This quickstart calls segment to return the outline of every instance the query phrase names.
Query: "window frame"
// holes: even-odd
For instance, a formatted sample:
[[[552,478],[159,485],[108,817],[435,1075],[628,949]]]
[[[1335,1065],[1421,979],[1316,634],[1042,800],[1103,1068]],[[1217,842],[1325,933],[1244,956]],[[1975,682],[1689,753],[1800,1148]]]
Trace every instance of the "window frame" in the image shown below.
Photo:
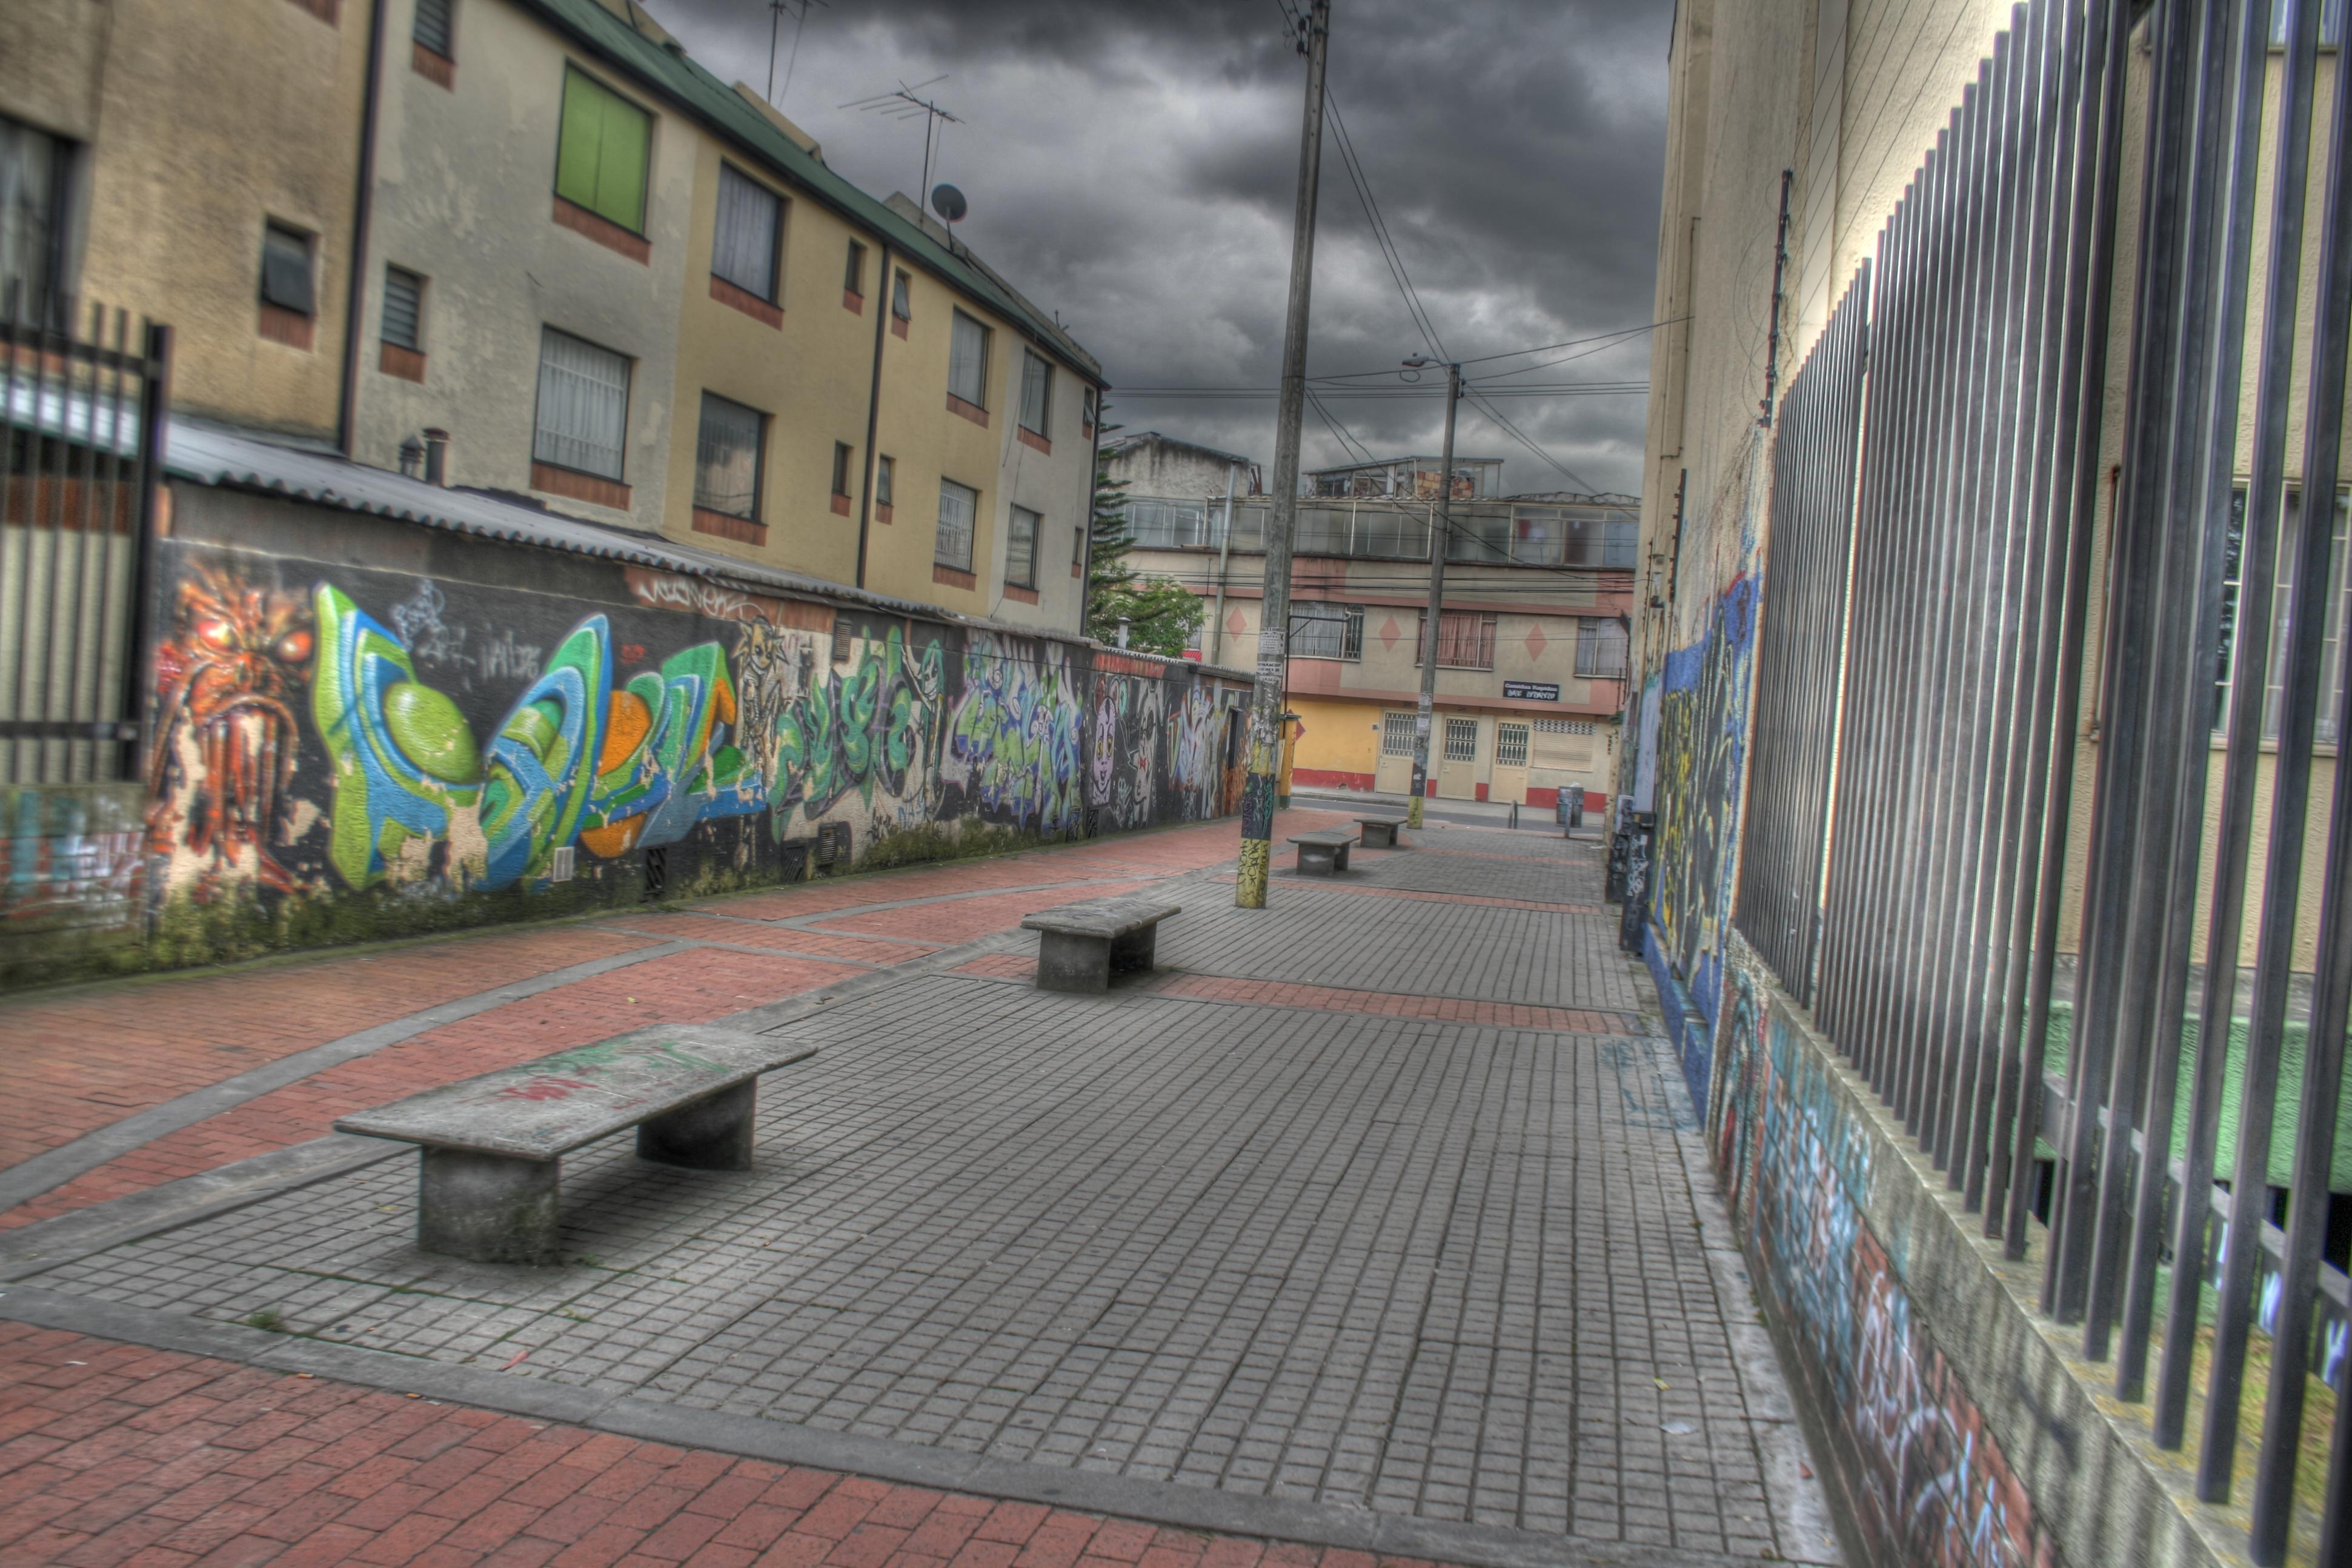
[[[69,294],[70,230],[74,214],[74,178],[82,144],[5,113],[0,113],[0,132],[23,138],[28,171],[37,162],[46,185],[41,234],[25,259],[33,270],[20,275],[19,280],[26,283],[24,310],[28,317],[37,316],[46,307],[38,300],[61,300]],[[4,302],[7,275],[0,272],[0,302]]]
[[[967,574],[972,573],[981,494],[978,489],[962,484],[942,476],[940,508],[935,525],[934,564]],[[969,519],[963,530],[961,559],[951,559],[941,552],[949,532],[946,528],[947,502],[950,490],[958,491],[970,498],[968,504]]]
[[[318,312],[317,236],[279,219],[265,216],[264,236],[257,282],[258,299],[263,305],[315,321]],[[298,242],[303,254],[301,263],[303,302],[298,305],[272,296],[271,288],[271,240],[279,236]]]
[[[1578,679],[1620,680],[1627,679],[1630,636],[1613,618],[1603,616],[1579,616],[1575,671]],[[1606,661],[1600,656],[1612,645],[1615,652],[1614,670],[1601,668]]]
[[[788,199],[762,181],[754,178],[730,160],[721,158],[715,195],[710,266],[711,276],[766,304],[782,305],[783,245]],[[720,242],[727,216],[730,176],[740,186],[769,200],[771,222],[767,250],[768,284],[764,292],[721,269]]]
[[[1495,669],[1495,656],[1499,616],[1488,612],[1441,610],[1434,631],[1437,649],[1436,668],[1486,670]],[[1473,650],[1473,658],[1466,660],[1459,657],[1461,650],[1457,646],[1453,651],[1457,657],[1448,658],[1446,626],[1449,622],[1458,627],[1467,623],[1475,628],[1477,647]],[[1424,637],[1432,635],[1429,617],[1425,609],[1422,615]]]
[[[903,322],[911,322],[911,277],[906,268],[894,268],[891,299],[891,313],[894,320]]]
[[[834,445],[830,495],[838,499],[848,499],[853,493],[851,489],[855,449],[851,443],[836,441]]]
[[[1293,603],[1289,650],[1292,658],[1312,658],[1341,662],[1361,662],[1365,605],[1342,601],[1302,600]],[[1340,627],[1335,634],[1316,630],[1313,637],[1335,638],[1340,651],[1329,653],[1299,647],[1301,635],[1310,626],[1318,627],[1334,624]],[[1307,611],[1339,610],[1339,616],[1310,615]]]
[[[652,162],[656,116],[654,112],[567,58],[564,85],[559,104],[557,147],[552,193],[560,199],[640,239],[646,239],[652,187]],[[623,221],[592,201],[583,201],[565,191],[565,149],[574,88],[581,87],[635,114],[644,124],[643,166],[639,174],[636,213],[633,221]],[[599,178],[593,183],[601,186],[603,147],[599,136]]]
[[[379,313],[379,340],[381,343],[420,355],[424,353],[425,299],[429,279],[425,276],[388,260],[384,265],[384,277],[383,306]],[[393,315],[395,277],[406,279],[414,284],[409,311],[410,330],[408,341],[402,342],[391,336],[388,330]]]
[[[540,368],[535,395],[531,458],[534,463],[624,485],[627,484],[628,423],[634,398],[635,358],[543,321]],[[541,455],[540,448],[544,425],[548,343],[551,338],[564,339],[618,360],[623,369],[618,472],[608,474]]]
[[[977,409],[986,412],[992,345],[992,328],[957,306],[951,319],[948,378],[948,395]],[[978,363],[972,383],[978,397],[967,396],[956,387],[959,330],[966,323],[978,334]]]
[[[1480,722],[1475,716],[1444,715],[1441,731],[1439,759],[1440,763],[1476,764]],[[1453,739],[1465,725],[1470,738],[1467,755],[1456,755]]]
[[[875,497],[875,504],[882,509],[893,507],[895,462],[891,454],[877,455]]]
[[[865,298],[864,274],[868,247],[862,241],[854,237],[848,240],[845,261],[844,291],[845,297]]]
[[[763,511],[767,439],[772,417],[768,413],[707,389],[702,390],[697,432],[692,504],[696,510],[752,522],[761,521]],[[748,510],[742,510],[711,503],[704,498],[703,432],[708,428],[712,404],[752,416],[753,423],[751,451],[752,481]]]
[[[1054,368],[1050,361],[1024,344],[1019,411],[1017,420],[1018,426],[1040,437],[1050,437]],[[1037,392],[1035,423],[1031,422],[1031,394],[1034,385]]]
[[[1037,562],[1045,519],[1041,511],[1014,504],[1009,507],[1005,574],[1005,584],[1033,590],[1038,587]],[[1024,518],[1027,522],[1027,557],[1025,574],[1015,575],[1016,554]]]

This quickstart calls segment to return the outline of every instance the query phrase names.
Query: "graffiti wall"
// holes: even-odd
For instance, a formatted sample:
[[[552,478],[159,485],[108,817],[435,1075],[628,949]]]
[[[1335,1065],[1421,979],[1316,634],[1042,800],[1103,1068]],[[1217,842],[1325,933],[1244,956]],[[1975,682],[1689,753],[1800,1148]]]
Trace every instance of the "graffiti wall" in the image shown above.
[[[985,829],[992,844],[1075,837],[1218,816],[1230,794],[1224,728],[1246,691],[1182,663],[1100,654],[1085,645],[748,594],[646,569],[565,559],[568,593],[535,591],[525,553],[474,582],[173,541],[162,546],[144,845],[155,906],[184,914],[234,908],[287,927],[295,912],[367,907],[383,931],[450,922],[435,912],[552,898],[592,904],[707,891],[846,866],[810,847],[846,828],[850,864],[936,858]]]
[[[1723,936],[1729,925],[1738,816],[1741,796],[1757,607],[1757,580],[1742,572],[1712,602],[1699,639],[1668,655],[1654,700],[1657,721],[1655,800],[1658,826],[1653,854],[1652,897],[1656,939],[1672,976],[1659,975],[1661,992],[1680,987],[1696,1016],[1675,1039],[1695,1099],[1704,1108],[1711,1068],[1711,1040],[1722,987]]]
[[[1866,1220],[1874,1179],[1874,1139],[1835,1091],[1825,1062],[1780,1010],[1753,962],[1735,957],[1727,971],[1716,1110],[1707,1121],[1712,1155],[1754,1277],[1774,1316],[1796,1343],[1788,1370],[1832,1430],[1835,1478],[1875,1561],[1932,1568],[2042,1568],[2056,1560],[2023,1488],[1952,1365],[1931,1341],[1885,1242]]]

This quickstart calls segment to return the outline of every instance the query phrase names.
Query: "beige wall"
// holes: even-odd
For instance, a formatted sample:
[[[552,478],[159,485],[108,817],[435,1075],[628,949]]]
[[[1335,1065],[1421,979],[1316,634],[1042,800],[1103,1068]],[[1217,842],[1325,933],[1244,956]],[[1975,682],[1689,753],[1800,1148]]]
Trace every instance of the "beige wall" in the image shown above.
[[[332,21],[289,0],[11,0],[0,37],[0,111],[79,142],[73,201],[80,216],[78,289],[84,298],[173,325],[177,334],[173,390],[178,405],[192,413],[305,437],[331,438],[337,422],[362,93],[372,0],[342,0]],[[308,351],[261,337],[257,281],[265,222],[273,218],[313,235],[316,318]]]
[[[390,6],[355,457],[376,467],[396,467],[399,443],[430,426],[451,430],[450,482],[529,492],[542,328],[551,326],[632,358],[624,509],[551,494],[554,508],[617,526],[662,531],[675,422],[678,300],[687,267],[698,134],[625,77],[578,51],[520,8],[493,0],[474,0],[458,7],[455,88],[445,88],[411,68],[412,0],[383,0]],[[575,66],[655,114],[646,223],[648,258],[641,262],[555,223],[553,189],[561,103],[567,66]],[[388,262],[425,276],[424,383],[384,374],[379,346],[383,269]]]

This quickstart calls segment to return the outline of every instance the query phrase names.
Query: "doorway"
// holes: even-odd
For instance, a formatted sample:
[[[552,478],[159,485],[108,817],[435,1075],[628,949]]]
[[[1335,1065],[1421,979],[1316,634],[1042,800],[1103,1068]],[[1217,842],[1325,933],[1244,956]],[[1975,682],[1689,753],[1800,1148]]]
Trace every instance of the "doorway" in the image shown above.
[[[1373,786],[1378,793],[1410,796],[1413,744],[1416,712],[1390,710],[1382,713],[1381,744]]]
[[[1480,722],[1476,717],[1446,716],[1443,722],[1443,750],[1437,771],[1437,794],[1440,798],[1475,799],[1478,781]]]
[[[1495,754],[1488,798],[1492,801],[1517,805],[1526,802],[1529,760],[1530,727],[1528,723],[1497,721],[1496,728]]]

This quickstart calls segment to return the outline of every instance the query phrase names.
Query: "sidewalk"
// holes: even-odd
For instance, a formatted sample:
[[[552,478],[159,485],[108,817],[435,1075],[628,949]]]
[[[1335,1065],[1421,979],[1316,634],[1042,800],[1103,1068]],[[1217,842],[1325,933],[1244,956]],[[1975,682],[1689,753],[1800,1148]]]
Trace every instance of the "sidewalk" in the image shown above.
[[[1615,952],[1591,845],[1439,826],[1333,879],[1278,873],[1269,910],[1231,908],[1232,822],[1017,856],[283,966],[81,990],[0,1006],[0,1028],[25,1044],[0,1062],[1,1316],[26,1326],[0,1349],[1,1558],[63,1562],[637,1562],[1066,1568],[1085,1557],[1169,1567],[1285,1563],[1375,1554],[1498,1564],[1559,1561],[1564,1534],[1594,1563],[1837,1560],[1779,1374],[1749,1305],[1644,973]],[[639,1165],[618,1139],[565,1162],[566,1266],[525,1271],[462,1265],[414,1248],[414,1154],[324,1132],[341,1111],[656,1020],[720,1019],[824,1047],[762,1092],[758,1169],[718,1175]],[[1159,973],[1098,998],[1036,992],[1025,911],[1144,885],[1184,907],[1161,931]],[[1344,820],[1300,810],[1281,833]]]

